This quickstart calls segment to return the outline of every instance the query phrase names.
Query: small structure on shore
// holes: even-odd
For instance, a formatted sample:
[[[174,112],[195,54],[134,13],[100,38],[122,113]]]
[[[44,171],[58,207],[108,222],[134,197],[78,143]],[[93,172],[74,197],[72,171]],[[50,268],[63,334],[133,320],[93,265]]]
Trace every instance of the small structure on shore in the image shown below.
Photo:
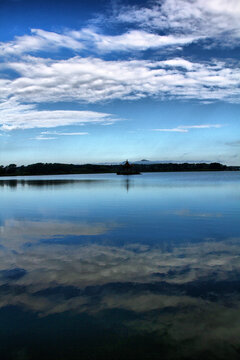
[[[126,161],[122,166],[121,171],[120,169],[117,173],[117,175],[137,175],[141,173],[135,169],[134,170],[134,165],[129,163],[127,159]]]

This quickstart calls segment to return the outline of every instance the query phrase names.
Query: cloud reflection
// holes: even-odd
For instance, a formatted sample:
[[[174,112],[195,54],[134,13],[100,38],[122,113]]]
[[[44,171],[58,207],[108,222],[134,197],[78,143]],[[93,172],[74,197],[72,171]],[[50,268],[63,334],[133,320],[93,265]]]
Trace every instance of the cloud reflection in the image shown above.
[[[1,228],[1,242],[5,247],[0,249],[0,309],[10,305],[37,313],[41,317],[47,317],[52,314],[64,314],[68,312],[81,314],[85,313],[97,317],[112,311],[122,312],[118,322],[134,333],[167,334],[167,341],[179,344],[181,357],[193,352],[211,349],[214,343],[220,343],[224,338],[226,350],[230,346],[239,346],[239,339],[235,334],[239,333],[240,284],[239,280],[240,270],[239,256],[240,252],[239,238],[231,238],[220,241],[213,239],[206,239],[200,243],[193,244],[183,243],[176,245],[170,250],[164,246],[153,247],[137,244],[119,247],[92,243],[70,246],[66,244],[68,235],[90,234],[95,235],[107,232],[112,226],[101,224],[76,224],[70,223],[22,221],[8,220]],[[67,239],[62,245],[40,242],[38,246],[22,247],[26,240],[59,236]],[[189,342],[187,349],[180,348],[185,341]],[[126,311],[130,316],[124,315]]]
[[[112,223],[106,224],[102,223],[72,222],[62,221],[64,222],[54,221],[39,221],[21,220],[9,219],[11,220],[6,220],[2,226],[0,226],[0,245],[9,250],[18,250],[26,244],[30,245],[40,240],[49,239],[65,238],[67,236],[95,236],[104,234],[118,225]]]
[[[195,212],[191,211],[188,209],[182,209],[174,211],[170,212],[166,212],[169,214],[186,217],[192,217],[209,218],[213,217],[216,218],[224,216],[220,213],[215,213],[199,212]]]
[[[5,271],[15,268],[24,269],[26,275],[10,279],[13,284],[29,287],[28,291],[33,292],[58,286],[71,286],[81,289],[91,286],[104,286],[110,283],[148,283],[167,283],[173,285],[182,285],[191,283],[195,281],[236,281],[240,273],[239,257],[240,251],[239,238],[221,241],[217,241],[213,239],[207,239],[202,243],[177,245],[170,250],[158,247],[153,248],[137,244],[122,247],[102,245],[91,243],[78,244],[71,246],[67,245],[67,237],[63,234],[90,234],[95,235],[106,232],[111,227],[101,224],[94,224],[89,227],[85,224],[79,224],[71,227],[69,223],[50,223],[46,229],[46,223],[25,222],[21,223],[8,221],[1,229],[1,242],[4,247],[0,252],[0,270]],[[33,235],[37,238],[57,237],[62,229],[61,236],[66,239],[60,246],[52,243],[39,242],[38,246],[30,247],[23,246]],[[18,232],[20,228],[24,231],[17,239],[11,240]],[[34,235],[37,230],[39,235]],[[27,240],[23,237],[27,234]]]

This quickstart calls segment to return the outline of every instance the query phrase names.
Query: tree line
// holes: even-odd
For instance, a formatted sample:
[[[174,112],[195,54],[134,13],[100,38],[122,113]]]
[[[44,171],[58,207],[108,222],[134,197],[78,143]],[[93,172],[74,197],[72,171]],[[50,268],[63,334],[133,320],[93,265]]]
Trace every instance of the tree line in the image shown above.
[[[73,174],[102,173],[115,173],[121,170],[121,165],[99,165],[91,164],[77,165],[73,164],[51,163],[36,163],[34,164],[18,166],[15,164],[11,164],[7,166],[0,166],[0,176],[12,176],[39,175]],[[228,171],[239,170],[239,167],[233,166],[228,166],[215,162],[211,163],[169,163],[147,164],[134,164],[134,170],[141,172],[148,172],[191,171]]]

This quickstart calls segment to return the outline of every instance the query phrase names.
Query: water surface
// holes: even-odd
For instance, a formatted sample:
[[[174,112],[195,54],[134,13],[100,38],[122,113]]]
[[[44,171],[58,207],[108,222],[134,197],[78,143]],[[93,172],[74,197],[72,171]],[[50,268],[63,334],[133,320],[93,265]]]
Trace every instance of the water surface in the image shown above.
[[[139,176],[124,177],[111,174],[17,177],[19,178],[0,178],[0,360],[35,359],[67,360],[78,359],[190,359],[240,359],[240,249],[240,172],[193,172],[189,173],[146,173]]]

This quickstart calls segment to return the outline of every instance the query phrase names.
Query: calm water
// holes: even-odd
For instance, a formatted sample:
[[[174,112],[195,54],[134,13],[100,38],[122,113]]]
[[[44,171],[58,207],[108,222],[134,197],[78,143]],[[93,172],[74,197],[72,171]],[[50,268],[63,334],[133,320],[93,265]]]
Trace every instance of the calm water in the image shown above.
[[[0,359],[4,360],[161,359],[240,359],[240,172],[158,173],[127,177],[117,176],[113,174],[0,178]]]

